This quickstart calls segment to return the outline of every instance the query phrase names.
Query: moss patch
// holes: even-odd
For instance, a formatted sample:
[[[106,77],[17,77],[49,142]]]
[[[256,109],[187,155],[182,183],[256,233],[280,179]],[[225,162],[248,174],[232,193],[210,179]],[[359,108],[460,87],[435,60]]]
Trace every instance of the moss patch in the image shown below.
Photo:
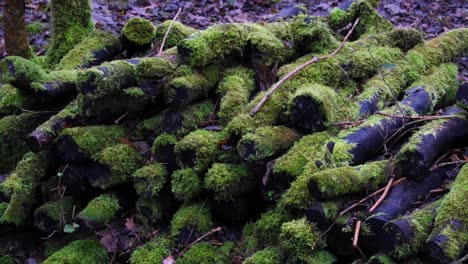
[[[201,192],[202,188],[202,183],[197,173],[193,169],[188,168],[184,169],[181,169],[173,172],[172,177],[171,185],[172,187],[172,191],[177,198],[184,201],[189,201],[196,197]]]
[[[228,242],[224,243],[221,247],[217,247],[212,245],[208,242],[201,242],[194,245],[188,250],[184,254],[181,258],[177,260],[177,263],[184,264],[220,264],[229,263],[230,259],[230,253],[234,247],[234,243]]]
[[[159,193],[165,184],[167,180],[167,173],[166,169],[163,164],[151,164],[143,167],[139,169],[133,173],[133,185],[137,193],[138,194],[144,196],[148,198],[153,197],[157,197]]]
[[[192,167],[196,173],[204,172],[215,159],[219,150],[218,141],[219,143],[219,137],[217,133],[204,130],[197,130],[192,132],[186,136],[176,144],[175,149],[178,165],[183,168]]]
[[[122,31],[123,36],[131,43],[135,45],[141,46],[145,45],[150,44],[155,37],[156,31],[156,27],[149,20],[137,17],[134,17],[127,21]]]
[[[108,222],[114,218],[116,214],[120,207],[118,200],[114,195],[103,194],[91,200],[88,204],[82,211],[78,213],[77,217],[85,219],[95,224],[104,224]]]
[[[205,205],[201,204],[183,204],[179,209],[174,215],[171,222],[171,236],[178,237],[183,230],[190,232],[190,230],[194,230],[194,234],[197,233],[203,234],[211,230],[213,224],[211,218],[211,213]]]
[[[69,263],[84,264],[99,264],[106,263],[109,261],[106,250],[95,240],[77,240],[72,242],[60,250],[53,254],[42,263],[47,264],[65,264]]]
[[[214,163],[212,167],[207,171],[205,178],[204,185],[206,189],[214,192],[214,199],[219,200],[232,200],[237,195],[250,189],[254,186],[254,179],[252,178],[246,165],[240,165],[221,163]]]
[[[314,224],[308,223],[306,219],[302,218],[303,219],[293,220],[285,223],[281,226],[280,239],[280,247],[283,253],[287,255],[289,259],[294,260],[303,260],[313,253],[313,250],[325,246],[323,241],[316,244],[316,248],[312,249],[312,247],[320,234],[316,228]]]
[[[174,21],[171,29],[166,39],[165,46],[166,49],[176,46],[180,41],[186,38],[193,33],[196,32],[196,29],[185,25],[178,21]],[[167,20],[160,24],[156,28],[156,41],[161,44],[169,26],[172,20]]]

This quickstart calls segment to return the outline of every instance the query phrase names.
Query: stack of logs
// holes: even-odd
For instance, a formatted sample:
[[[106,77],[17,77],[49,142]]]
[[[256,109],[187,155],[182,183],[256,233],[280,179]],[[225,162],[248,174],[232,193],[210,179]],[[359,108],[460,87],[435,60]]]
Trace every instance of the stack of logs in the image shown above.
[[[468,53],[468,29],[457,29],[425,42],[421,33],[412,29],[394,28],[374,10],[379,1],[360,0],[333,10],[328,17],[316,17],[303,14],[263,24],[245,23],[218,24],[199,31],[177,22],[167,21],[157,26],[144,19],[132,18],[118,36],[89,28],[90,13],[82,11],[90,6],[68,4],[84,0],[52,1],[54,41],[46,56],[27,60],[20,57],[7,57],[0,62],[0,253],[5,254],[0,261],[20,261],[32,256],[46,259],[44,263],[105,263],[110,260],[135,263],[160,263],[170,257],[178,263],[227,263],[241,259],[248,263],[407,263],[424,259],[432,263],[448,263],[464,257],[468,243],[468,210],[464,203],[468,196],[468,166],[462,149],[468,143],[467,86],[458,84],[456,60]],[[284,82],[263,104],[258,105],[273,83],[313,58],[330,54],[335,50],[339,52],[309,66]],[[67,30],[84,32],[82,37],[65,41]],[[448,152],[465,159],[447,163]],[[118,242],[113,251],[109,249],[109,237]],[[347,39],[343,35],[357,19]],[[162,53],[157,51],[162,44],[165,49]]]

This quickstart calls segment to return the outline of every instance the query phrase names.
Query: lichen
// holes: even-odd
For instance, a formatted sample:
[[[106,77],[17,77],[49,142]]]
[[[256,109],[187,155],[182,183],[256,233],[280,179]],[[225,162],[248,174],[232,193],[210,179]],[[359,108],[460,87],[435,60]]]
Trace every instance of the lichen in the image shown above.
[[[101,225],[106,223],[113,219],[116,215],[116,214],[120,207],[118,199],[113,195],[103,194],[90,201],[87,205],[82,211],[78,213],[77,217],[89,221],[93,224]]]
[[[80,264],[99,264],[106,263],[109,261],[107,253],[105,249],[98,241],[94,240],[77,240],[72,242],[60,250],[53,254],[42,263],[47,264],[65,264],[69,263]]]
[[[186,204],[182,205],[174,215],[171,221],[171,225],[170,232],[172,237],[179,237],[184,230],[189,232],[193,231],[193,234],[198,233],[203,234],[207,232],[212,228],[213,224],[211,218],[211,214],[207,207],[203,204],[196,203],[192,204]]]
[[[131,179],[131,175],[139,168],[143,165],[143,159],[141,155],[133,148],[126,144],[120,144],[113,146],[109,147],[98,153],[93,159],[103,165],[107,166],[110,170],[110,175],[107,177],[100,177],[92,181],[91,184],[94,187],[101,189],[106,189],[116,185],[121,184],[127,182]]]
[[[377,161],[375,162],[371,162],[355,167],[347,166],[329,169],[314,173],[309,180],[309,185],[313,185],[316,192],[311,195],[325,199],[336,197],[347,194],[355,193],[367,190],[373,191],[388,179],[385,169],[387,165],[387,161]]]
[[[246,165],[241,165],[221,163],[214,163],[211,167],[206,174],[204,182],[204,187],[208,190],[214,192],[214,200],[232,200],[236,196],[250,189],[254,186],[255,182]]]
[[[260,264],[258,263],[267,264],[281,264],[281,253],[278,247],[270,247],[265,249],[257,251],[249,257],[245,259],[244,264]]]
[[[249,133],[243,136],[239,142],[237,148],[240,156],[245,160],[252,162],[264,160],[279,154],[287,150],[292,146],[294,142],[300,138],[298,134],[289,128],[282,126],[270,126],[266,127],[257,128],[254,133]]]
[[[173,172],[172,177],[171,175],[172,181],[171,180],[172,191],[177,199],[185,201],[189,201],[196,197],[200,193],[202,189],[202,183],[197,173],[193,169],[187,168],[185,169],[181,169]]]
[[[130,264],[158,264],[162,263],[164,259],[170,255],[170,249],[172,245],[172,241],[168,238],[164,236],[160,236],[153,240],[148,242],[144,245],[136,249],[132,254],[130,260]]]
[[[182,264],[222,264],[229,263],[230,259],[230,253],[234,247],[234,242],[228,242],[224,243],[221,247],[214,246],[208,242],[201,242],[196,244],[189,249],[184,254],[181,258],[177,260],[177,263]]]
[[[96,30],[91,33],[81,42],[75,46],[61,59],[56,68],[58,70],[65,70],[78,69],[82,67],[87,67],[95,65],[97,58],[96,59],[97,52],[105,51],[112,54],[117,52],[120,48],[120,43],[118,38],[115,34],[107,33],[102,31]]]
[[[52,69],[69,50],[82,41],[89,33],[93,31],[94,27],[91,17],[91,4],[89,0],[75,0],[67,1],[56,0],[51,1],[52,17],[52,34],[53,36],[52,41],[47,52],[47,62]]]
[[[170,31],[167,36],[165,43],[165,48],[170,48],[175,46],[182,40],[186,38],[190,35],[196,32],[196,29],[185,25],[178,21],[174,21]],[[156,41],[161,44],[165,35],[168,30],[168,28],[172,21],[168,20],[160,24],[156,28]]]
[[[167,180],[167,171],[164,165],[156,163],[158,164],[153,164],[147,165],[139,169],[133,173],[133,185],[137,193],[141,196],[147,197],[148,198],[153,197],[157,197],[160,192],[164,186]]]
[[[218,133],[204,130],[195,130],[186,136],[176,144],[175,148],[175,152],[178,164],[181,168],[192,167],[195,172],[200,173],[206,170],[209,166],[215,159],[219,150],[219,145],[218,147],[219,140]]]
[[[9,84],[5,84],[0,86],[0,118],[10,115],[18,114],[21,112],[21,108],[24,108],[28,100],[21,94],[20,90]]]
[[[156,33],[156,27],[149,20],[137,17],[135,17],[128,20],[123,29],[122,33],[126,40],[128,40],[131,44],[139,46],[143,46],[151,43],[155,37]]]
[[[315,226],[315,224],[307,222],[306,218],[302,218],[297,220],[293,220],[282,224],[279,239],[280,244],[280,248],[284,254],[288,256],[288,259],[293,260],[305,260],[308,256],[312,254],[314,250],[324,247],[325,243],[322,241],[318,240],[320,233]],[[319,243],[315,243],[317,239]]]

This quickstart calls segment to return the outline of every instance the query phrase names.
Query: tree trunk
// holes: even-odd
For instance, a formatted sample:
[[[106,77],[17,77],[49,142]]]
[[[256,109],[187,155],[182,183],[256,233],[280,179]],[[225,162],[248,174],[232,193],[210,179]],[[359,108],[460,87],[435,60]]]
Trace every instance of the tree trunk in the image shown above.
[[[31,59],[31,50],[28,41],[27,37],[24,17],[25,11],[25,0],[5,0],[4,5],[4,16],[3,18],[5,46],[7,52],[9,56],[19,56],[27,59]]]

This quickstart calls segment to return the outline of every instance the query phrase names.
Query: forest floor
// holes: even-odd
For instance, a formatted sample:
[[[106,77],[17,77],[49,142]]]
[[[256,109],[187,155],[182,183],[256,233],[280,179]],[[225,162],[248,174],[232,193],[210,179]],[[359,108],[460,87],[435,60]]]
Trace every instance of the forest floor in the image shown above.
[[[214,23],[223,22],[231,22],[266,21],[281,9],[300,2],[305,5],[310,15],[326,15],[334,7],[349,5],[352,0],[339,1],[335,0],[305,1],[283,0],[279,1],[267,0],[202,0],[198,1],[184,0],[92,0],[93,8],[93,17],[97,27],[106,31],[119,32],[129,18],[137,16],[149,19],[155,23],[172,19],[179,8],[183,10],[179,18],[184,24],[201,29],[205,28]],[[468,26],[468,6],[465,0],[382,0],[378,9],[380,13],[398,27],[414,27],[425,33],[426,38],[431,38],[451,29]],[[29,38],[35,52],[40,55],[45,53],[50,35],[49,24],[51,12],[47,0],[26,0],[26,20]],[[468,58],[464,57],[458,62],[460,70],[460,81],[468,82]],[[0,27],[0,58],[4,56],[3,29]],[[4,12],[0,6],[0,14]]]

